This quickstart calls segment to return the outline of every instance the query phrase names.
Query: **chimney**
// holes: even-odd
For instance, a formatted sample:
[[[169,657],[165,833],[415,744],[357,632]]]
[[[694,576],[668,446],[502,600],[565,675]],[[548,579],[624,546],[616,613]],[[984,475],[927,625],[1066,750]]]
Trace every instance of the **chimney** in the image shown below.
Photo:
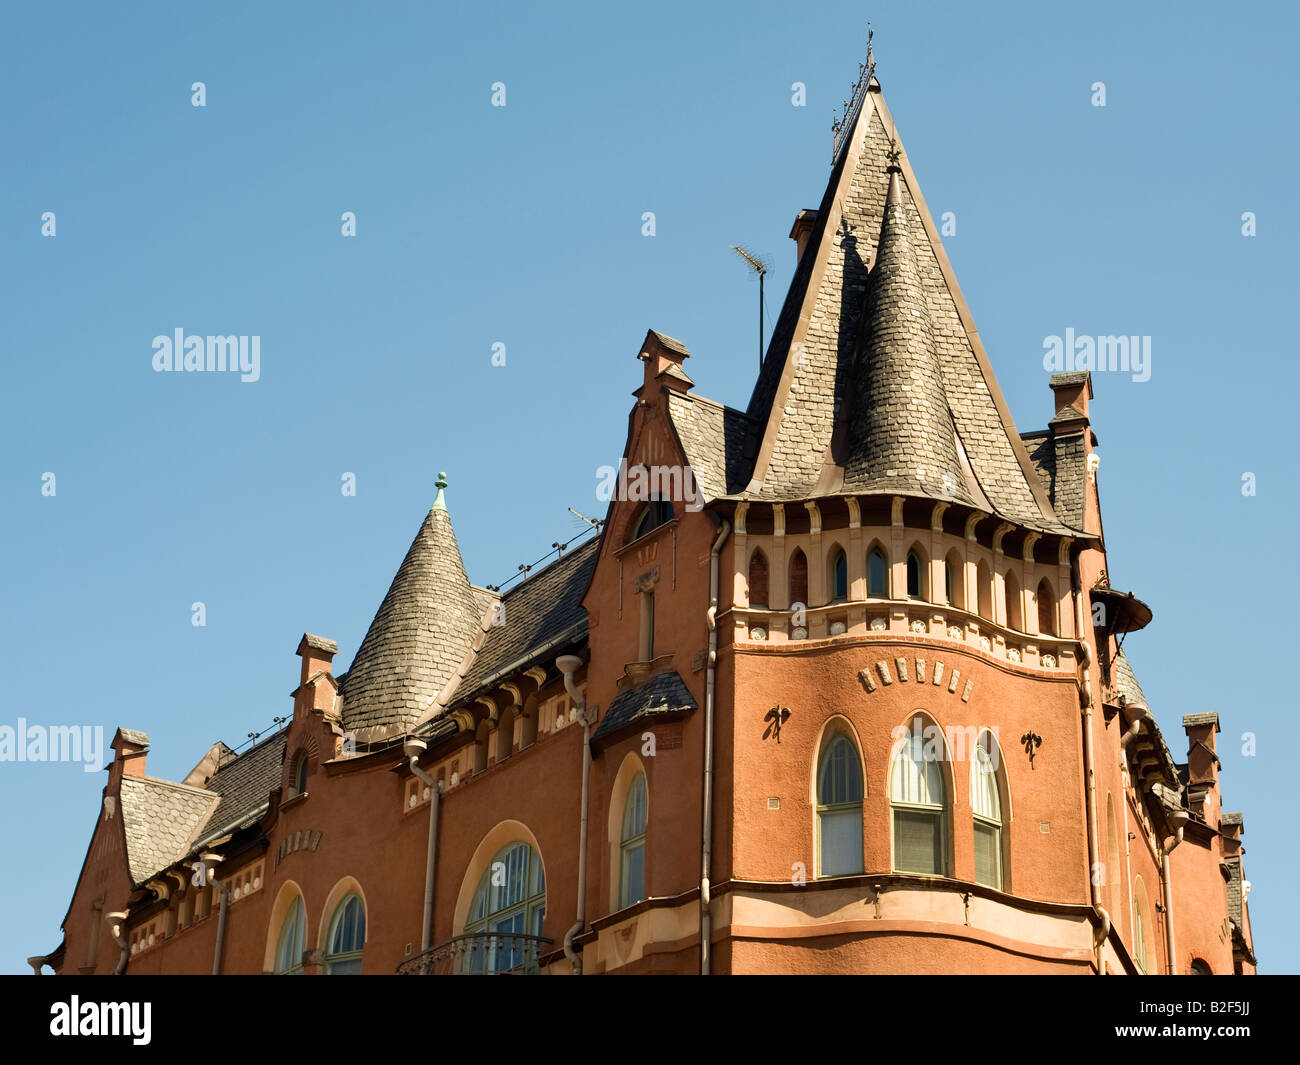
[[[645,373],[642,389],[636,394],[646,400],[654,390],[657,383],[679,392],[687,392],[695,384],[683,369],[684,360],[690,356],[689,350],[679,341],[650,329],[637,357],[645,363]]]
[[[818,219],[818,210],[803,209],[797,215],[789,235],[797,243],[797,263],[802,259],[812,232]]]
[[[1187,790],[1189,807],[1199,816],[1212,823],[1214,809],[1207,809],[1207,804],[1218,800],[1211,800],[1210,793],[1217,790],[1220,764],[1215,747],[1215,734],[1220,731],[1218,715],[1214,711],[1183,716],[1182,722],[1188,739],[1188,781]]]
[[[302,658],[300,681],[300,685],[305,684],[310,677],[321,671],[330,672],[332,660],[338,649],[336,642],[307,632],[302,638],[295,653]]]
[[[1229,858],[1239,856],[1241,852],[1241,837],[1244,826],[1241,812],[1225,812],[1220,815],[1220,832],[1223,837],[1223,853],[1225,858]]]
[[[137,730],[119,727],[110,746],[116,752],[114,760],[110,765],[109,794],[117,794],[120,790],[120,779],[125,776],[142,777],[146,776],[146,760],[150,741],[146,733]]]
[[[1093,396],[1090,371],[1077,371],[1053,374],[1049,383],[1055,395],[1055,415],[1050,423],[1055,431],[1060,428],[1072,429],[1081,428],[1089,423],[1089,401]],[[1082,423],[1077,426],[1066,423]]]

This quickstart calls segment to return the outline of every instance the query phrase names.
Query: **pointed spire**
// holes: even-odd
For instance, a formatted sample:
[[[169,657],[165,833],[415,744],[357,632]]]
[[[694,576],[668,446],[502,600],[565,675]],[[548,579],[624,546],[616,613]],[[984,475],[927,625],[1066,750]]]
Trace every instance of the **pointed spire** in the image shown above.
[[[898,147],[893,143],[888,153],[888,184],[874,266],[870,269],[864,338],[856,355],[854,400],[844,473],[844,488],[851,491],[902,492],[970,502],[946,397],[926,294],[923,285],[912,233],[911,205],[904,199]]]
[[[481,623],[481,612],[468,579],[445,501],[446,475],[440,472],[434,502],[409,549],[343,681],[343,723],[362,743],[402,735],[427,707],[462,662]]]

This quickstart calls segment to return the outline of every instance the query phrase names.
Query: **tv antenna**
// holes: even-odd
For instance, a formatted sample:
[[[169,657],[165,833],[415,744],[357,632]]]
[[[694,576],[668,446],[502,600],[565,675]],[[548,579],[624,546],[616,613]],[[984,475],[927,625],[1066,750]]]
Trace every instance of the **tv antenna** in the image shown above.
[[[589,518],[571,507],[568,507],[569,511],[582,521],[597,531],[600,530],[602,523],[600,520]]]
[[[762,370],[764,351],[764,281],[767,270],[767,264],[763,259],[748,251],[743,245],[736,245],[731,248],[758,276],[760,289],[759,310],[759,366]]]

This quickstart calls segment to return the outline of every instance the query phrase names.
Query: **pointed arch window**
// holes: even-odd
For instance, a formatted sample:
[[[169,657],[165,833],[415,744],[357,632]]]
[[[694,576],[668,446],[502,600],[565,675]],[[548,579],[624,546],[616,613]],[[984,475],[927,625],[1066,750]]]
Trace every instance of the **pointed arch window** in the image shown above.
[[[292,902],[281,926],[275,957],[275,973],[280,974],[301,974],[306,932],[305,910],[301,896],[296,896]]]
[[[362,954],[365,938],[365,909],[360,896],[351,891],[338,905],[332,918],[327,943],[325,962],[325,972],[330,975],[361,974]]]
[[[1020,588],[1020,584],[1013,571],[1009,570],[1006,574],[1004,581],[1006,621],[1008,627],[1017,631],[1024,631]]]
[[[912,599],[923,599],[925,593],[924,566],[917,552],[913,550],[908,553],[906,561],[907,587],[908,597]]]
[[[894,867],[896,871],[933,875],[947,875],[947,797],[944,779],[942,741],[937,729],[915,727],[897,748],[890,773],[890,794],[892,818]]]
[[[869,552],[867,561],[868,577],[868,594],[870,598],[888,598],[888,565],[883,551],[878,548],[874,548]]]
[[[769,605],[769,570],[766,558],[761,550],[755,550],[751,558],[749,568],[749,601],[751,606],[760,606],[765,607]]]
[[[1050,583],[1045,578],[1039,583],[1036,595],[1038,618],[1038,630],[1041,635],[1057,635],[1055,621],[1055,608],[1054,597]]]
[[[1001,753],[995,740],[986,731],[975,748],[971,771],[971,801],[974,833],[975,871],[975,882],[1004,891],[1003,816],[1002,783],[1000,777]]]
[[[308,755],[304,752],[298,756],[294,764],[292,780],[293,794],[298,795],[305,794],[307,789]]]
[[[797,603],[807,606],[808,602],[808,569],[806,557],[801,549],[796,549],[790,560],[789,573],[789,600],[791,608]]]
[[[863,779],[860,760],[855,746],[845,734],[837,733],[824,746],[819,763],[817,783],[818,875],[826,877],[863,873]]]
[[[620,907],[625,907],[646,898],[645,883],[645,855],[648,812],[648,797],[645,773],[638,773],[631,786],[624,808],[621,837],[620,890]]]
[[[522,937],[540,937],[546,906],[546,886],[540,856],[525,842],[514,842],[499,851],[482,875],[464,929],[465,935],[473,937],[462,959],[464,971],[473,973],[521,971],[536,963],[536,942]]]
[[[831,559],[829,576],[830,580],[830,602],[840,602],[846,600],[848,595],[847,559],[844,550],[836,550]]]

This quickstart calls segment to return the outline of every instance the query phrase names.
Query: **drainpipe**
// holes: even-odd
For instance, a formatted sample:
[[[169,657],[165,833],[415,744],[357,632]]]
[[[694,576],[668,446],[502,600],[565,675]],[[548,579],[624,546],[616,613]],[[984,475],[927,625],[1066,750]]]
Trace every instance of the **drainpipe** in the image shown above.
[[[1094,747],[1093,742],[1093,691],[1090,674],[1092,651],[1084,636],[1085,631],[1082,601],[1079,590],[1075,587],[1072,591],[1075,608],[1075,621],[1081,652],[1083,677],[1082,686],[1084,699],[1083,718],[1083,738],[1087,794],[1086,799],[1087,838],[1089,854],[1089,879],[1091,904],[1103,924],[1094,935],[1094,957],[1097,975],[1104,973],[1103,948],[1110,931],[1110,916],[1102,904],[1100,886],[1097,882],[1096,871],[1099,854]],[[1114,875],[1114,870],[1107,870],[1108,877]]]
[[[418,765],[418,758],[427,748],[427,742],[410,736],[404,743],[404,752],[407,756],[411,771],[430,791],[429,825],[428,829],[421,943],[421,955],[425,954],[432,946],[434,900],[437,843],[440,809],[440,788],[438,782]],[[429,959],[425,958],[422,971],[427,972]]]
[[[42,967],[49,962],[49,956],[32,956],[27,959],[28,964],[31,966],[35,975],[42,975]]]
[[[573,678],[575,672],[581,665],[581,659],[573,654],[556,658],[556,666],[563,673],[565,688],[577,708],[584,725],[581,800],[580,843],[578,862],[577,910],[575,924],[566,932],[563,942],[563,950],[573,969],[573,975],[582,975],[582,962],[573,945],[574,937],[581,932],[585,925],[589,784],[591,760],[590,737],[590,721],[585,701]]]
[[[710,602],[706,615],[709,637],[706,680],[704,733],[703,808],[700,896],[700,975],[709,975],[711,967],[711,886],[710,881],[712,844],[714,706],[717,647],[717,617],[719,582],[719,559],[720,551],[731,530],[730,522],[725,518],[720,518],[720,531],[712,546],[710,556]]]
[[[1177,975],[1172,898],[1172,884],[1170,855],[1183,840],[1185,825],[1189,819],[1189,815],[1186,811],[1178,810],[1170,813],[1171,827],[1175,827],[1174,841],[1166,848],[1162,848],[1162,871],[1168,963],[1169,975]]]
[[[125,972],[130,956],[130,950],[129,945],[123,933],[123,926],[128,916],[126,911],[114,911],[105,915],[113,937],[121,949],[119,961],[112,975],[121,975]]]
[[[221,975],[224,949],[224,938],[229,902],[229,889],[226,884],[214,876],[212,881],[214,888],[220,893],[220,902],[215,944],[212,975]]]

